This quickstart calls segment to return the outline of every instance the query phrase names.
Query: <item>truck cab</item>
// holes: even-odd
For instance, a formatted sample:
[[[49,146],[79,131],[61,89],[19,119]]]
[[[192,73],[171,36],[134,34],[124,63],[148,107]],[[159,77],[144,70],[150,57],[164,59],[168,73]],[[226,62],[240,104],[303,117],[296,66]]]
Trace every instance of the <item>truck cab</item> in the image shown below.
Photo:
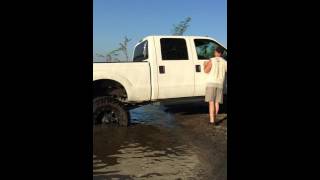
[[[197,36],[147,36],[138,43],[135,47],[133,55],[133,62],[150,62],[150,67],[151,83],[152,91],[151,100],[156,100],[172,98],[204,96],[205,92],[205,81],[207,74],[204,73],[203,68],[203,61],[205,61],[212,57],[213,52],[216,47],[220,46],[225,49],[223,56],[227,61],[227,50],[222,45],[212,38]],[[224,91],[226,95],[226,81]]]

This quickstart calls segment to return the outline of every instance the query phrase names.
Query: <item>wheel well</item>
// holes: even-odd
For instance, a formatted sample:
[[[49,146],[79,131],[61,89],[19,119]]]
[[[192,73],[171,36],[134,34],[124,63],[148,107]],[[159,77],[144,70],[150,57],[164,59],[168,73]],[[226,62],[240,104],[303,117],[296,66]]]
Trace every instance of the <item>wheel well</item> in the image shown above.
[[[107,79],[101,79],[93,82],[93,98],[99,97],[102,96],[110,96],[123,100],[127,99],[127,93],[123,85],[116,81]]]

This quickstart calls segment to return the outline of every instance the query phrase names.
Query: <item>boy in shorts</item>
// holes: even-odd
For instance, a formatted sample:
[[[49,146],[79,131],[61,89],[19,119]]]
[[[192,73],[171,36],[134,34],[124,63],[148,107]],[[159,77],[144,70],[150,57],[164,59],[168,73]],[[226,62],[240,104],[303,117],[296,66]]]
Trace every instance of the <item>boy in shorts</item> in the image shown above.
[[[204,64],[205,72],[208,72],[207,75],[207,79],[205,97],[205,101],[209,103],[209,110],[210,122],[208,123],[215,125],[216,119],[219,109],[219,104],[223,104],[223,86],[225,75],[227,71],[227,61],[223,58],[221,57],[224,51],[221,47],[217,47],[214,52],[214,58],[210,58],[210,60],[205,62]],[[208,64],[211,63],[211,66]],[[209,71],[210,68],[210,72],[207,71]]]

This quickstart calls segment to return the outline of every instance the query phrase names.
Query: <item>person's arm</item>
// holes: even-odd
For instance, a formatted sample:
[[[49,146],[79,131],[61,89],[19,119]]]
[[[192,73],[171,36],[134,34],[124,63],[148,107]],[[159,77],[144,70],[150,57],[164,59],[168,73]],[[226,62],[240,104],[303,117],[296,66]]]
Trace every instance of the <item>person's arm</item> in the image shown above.
[[[205,61],[204,64],[204,71],[205,73],[209,73],[211,69],[212,64],[210,59],[209,61]]]
[[[225,61],[225,69],[227,73],[227,61]]]
[[[209,61],[204,61],[203,63],[204,71]]]

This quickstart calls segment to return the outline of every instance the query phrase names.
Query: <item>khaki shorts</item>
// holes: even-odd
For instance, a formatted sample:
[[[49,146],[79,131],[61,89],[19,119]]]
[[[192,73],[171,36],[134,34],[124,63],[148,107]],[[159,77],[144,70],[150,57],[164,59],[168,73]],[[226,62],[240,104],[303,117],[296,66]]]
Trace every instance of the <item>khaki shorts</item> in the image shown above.
[[[205,100],[206,102],[213,101],[218,103],[223,104],[223,90],[222,88],[212,87],[208,86],[210,87],[206,87],[205,96]]]

